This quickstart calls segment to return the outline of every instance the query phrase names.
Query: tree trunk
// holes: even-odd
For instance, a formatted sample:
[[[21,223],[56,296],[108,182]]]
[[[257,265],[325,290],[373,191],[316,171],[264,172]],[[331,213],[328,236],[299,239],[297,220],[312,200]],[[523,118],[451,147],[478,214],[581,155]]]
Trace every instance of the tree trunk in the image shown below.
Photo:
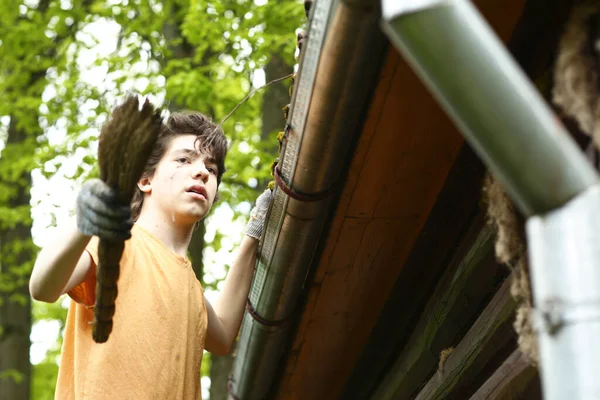
[[[28,279],[31,271],[33,256],[33,247],[31,237],[31,226],[30,219],[26,218],[11,228],[0,231],[0,399],[29,399],[30,395],[31,367],[29,358],[30,344],[29,336],[31,328],[31,302],[28,287]],[[28,209],[30,200],[31,177],[29,171],[22,171],[21,176],[13,183],[17,193],[8,201],[9,207],[14,210],[24,207]],[[16,119],[12,118],[9,127],[7,145],[2,155],[5,160],[14,160],[18,159],[15,154],[22,150],[18,146],[25,143],[28,135],[17,127]]]
[[[29,105],[14,112],[20,116],[11,115],[6,146],[2,152],[1,161],[14,168],[8,175],[1,178],[11,191],[3,202],[10,210],[22,214],[17,217],[17,223],[0,230],[0,399],[28,400],[31,396],[30,332],[32,327],[31,300],[28,285],[30,276],[37,250],[33,243],[31,235],[30,192],[32,183],[31,170],[34,166],[33,157],[37,146],[36,139],[43,133],[39,125],[39,111],[37,105]],[[29,65],[23,70],[15,70],[11,66],[2,71],[3,75],[13,76],[8,86],[2,89],[9,94],[6,101],[10,103],[21,94],[28,98],[41,99],[45,85],[40,84],[45,79],[47,70],[44,62],[37,65]],[[57,58],[57,51],[66,39],[75,35],[79,21],[75,21],[70,28],[49,40],[38,49],[40,54],[49,59]],[[47,13],[52,0],[40,0],[35,9],[39,16]],[[88,8],[92,0],[83,0],[79,6],[84,9]]]
[[[262,111],[263,120],[261,132],[262,139],[268,139],[269,135],[283,130],[285,124],[285,120],[283,114],[283,107],[290,103],[290,99],[289,88],[291,84],[291,80],[285,80],[274,84],[265,89],[263,98]],[[265,68],[265,75],[266,83],[289,74],[293,71],[292,67],[285,63],[284,59],[278,54],[273,54]],[[277,145],[273,137],[273,153],[276,153]]]
[[[21,213],[14,225],[9,224],[0,231],[0,399],[28,400],[31,395],[30,333],[32,325],[31,308],[31,299],[28,285],[36,251],[31,235],[30,192],[32,183],[31,170],[34,165],[32,160],[36,144],[36,138],[42,133],[38,121],[39,115],[37,107],[19,109],[19,121],[15,115],[11,115],[6,146],[3,150],[0,160],[15,169],[10,175],[1,177],[11,190],[2,205],[17,213]],[[13,77],[13,81],[20,82],[13,86],[9,85],[7,102],[13,101],[10,92],[23,94],[30,97],[41,98],[44,87],[38,84],[46,77],[46,68],[41,66],[30,66],[28,73],[16,72],[10,67],[2,72],[8,76],[22,74],[23,82]],[[62,38],[58,36],[43,49],[44,56],[56,56],[56,46]],[[37,13],[46,14],[52,0],[40,0],[37,6]],[[29,162],[23,163],[25,157]]]
[[[228,396],[228,381],[233,365],[233,358],[231,355],[225,356],[217,356],[211,354],[211,371],[210,375],[211,381],[210,392],[210,400],[227,400]]]
[[[285,80],[274,84],[266,88],[263,98],[262,107],[262,114],[263,118],[261,130],[261,137],[263,141],[270,141],[269,151],[273,154],[273,161],[277,158],[278,145],[275,137],[276,133],[283,130],[286,122],[284,117],[283,108],[290,103],[290,92],[291,80]],[[265,77],[266,83],[291,73],[293,70],[292,66],[288,65],[280,55],[274,53],[265,67]],[[256,189],[260,194],[264,190],[268,183],[272,178],[259,182]]]
[[[197,227],[193,233],[192,238],[190,242],[189,251],[190,259],[192,263],[192,267],[196,275],[197,279],[201,282],[203,282],[203,251],[205,243],[204,240],[204,236],[206,231],[204,219],[197,223]]]

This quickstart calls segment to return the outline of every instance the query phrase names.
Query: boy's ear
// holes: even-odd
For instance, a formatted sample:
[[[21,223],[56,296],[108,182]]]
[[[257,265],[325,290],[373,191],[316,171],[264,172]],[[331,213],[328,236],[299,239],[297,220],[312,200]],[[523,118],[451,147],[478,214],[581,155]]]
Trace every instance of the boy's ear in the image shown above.
[[[137,184],[138,187],[142,192],[147,194],[151,192],[151,182],[149,177],[147,177],[139,180]]]

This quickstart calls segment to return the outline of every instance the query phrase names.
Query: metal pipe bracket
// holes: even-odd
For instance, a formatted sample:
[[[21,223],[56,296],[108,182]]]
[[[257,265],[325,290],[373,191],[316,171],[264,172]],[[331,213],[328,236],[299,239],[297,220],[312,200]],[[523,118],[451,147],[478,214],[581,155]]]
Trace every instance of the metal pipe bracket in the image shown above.
[[[600,300],[586,303],[571,304],[567,304],[559,298],[554,299],[546,299],[545,302],[534,309],[534,329],[538,332],[545,331],[551,336],[558,334],[563,327],[580,323],[600,322]]]

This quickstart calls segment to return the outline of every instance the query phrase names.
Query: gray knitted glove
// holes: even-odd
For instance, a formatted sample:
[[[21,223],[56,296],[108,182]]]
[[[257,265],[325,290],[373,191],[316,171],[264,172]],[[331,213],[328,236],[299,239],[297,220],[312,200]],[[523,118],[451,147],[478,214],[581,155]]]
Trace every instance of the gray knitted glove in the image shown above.
[[[86,182],[79,193],[76,202],[77,226],[81,233],[90,236],[97,236],[103,239],[114,240],[128,240],[131,236],[132,220],[130,206],[117,203],[115,190],[99,179],[93,179]]]
[[[273,196],[271,189],[267,189],[257,198],[255,206],[252,210],[250,214],[250,219],[246,227],[244,234],[257,239],[261,237],[263,232],[266,215],[270,205]]]

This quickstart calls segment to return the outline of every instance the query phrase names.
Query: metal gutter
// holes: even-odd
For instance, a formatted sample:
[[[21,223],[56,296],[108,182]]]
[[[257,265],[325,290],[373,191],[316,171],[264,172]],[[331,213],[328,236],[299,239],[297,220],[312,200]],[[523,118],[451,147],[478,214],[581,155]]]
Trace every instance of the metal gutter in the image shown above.
[[[326,224],[334,208],[334,200],[347,169],[351,149],[361,131],[361,122],[371,89],[374,85],[385,42],[378,26],[380,17],[378,2],[374,0],[343,1],[318,0],[312,6],[307,38],[302,55],[278,172],[278,182],[259,251],[259,257],[240,334],[230,385],[230,399],[262,399],[272,395],[280,372],[280,365],[293,334],[294,322],[301,307],[301,294],[312,264],[317,263],[316,252]]]
[[[552,400],[599,398],[600,382],[597,378],[600,356],[600,189],[597,174],[561,124],[472,4],[466,0],[383,0],[384,29],[393,43],[405,56],[461,130],[466,138],[489,168],[503,183],[521,211],[528,217],[527,234],[536,318],[536,330],[540,352],[540,367],[544,398]],[[383,394],[396,384],[397,376],[391,375],[377,391]]]

